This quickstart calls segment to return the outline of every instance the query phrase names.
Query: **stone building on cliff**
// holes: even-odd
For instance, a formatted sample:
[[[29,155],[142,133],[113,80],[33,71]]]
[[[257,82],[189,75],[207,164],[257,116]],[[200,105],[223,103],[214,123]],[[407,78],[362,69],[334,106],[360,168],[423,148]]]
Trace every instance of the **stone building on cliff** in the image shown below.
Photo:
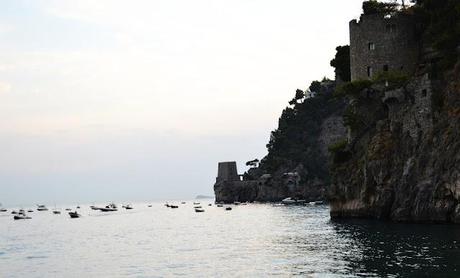
[[[360,20],[355,19],[349,22],[350,34],[350,56],[351,80],[370,79],[377,73],[387,71],[401,71],[409,75],[413,74],[416,68],[419,57],[419,42],[416,35],[416,26],[412,15],[402,13],[398,13],[392,16],[379,13],[375,14],[361,15]]]

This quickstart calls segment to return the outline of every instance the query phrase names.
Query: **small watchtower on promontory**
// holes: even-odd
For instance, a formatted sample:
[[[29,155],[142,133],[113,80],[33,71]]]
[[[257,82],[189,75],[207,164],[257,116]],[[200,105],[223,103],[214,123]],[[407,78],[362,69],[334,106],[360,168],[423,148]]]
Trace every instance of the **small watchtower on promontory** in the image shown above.
[[[218,165],[218,174],[216,180],[216,182],[229,182],[240,181],[240,176],[238,175],[236,162],[220,162]]]
[[[417,39],[415,23],[413,17],[409,14],[402,12],[397,12],[391,15],[382,13],[368,14],[361,15],[360,20],[353,20],[349,22],[350,34],[350,56],[351,80],[366,79],[372,78],[376,73],[387,71],[401,71],[409,75],[413,74],[416,68],[419,56],[419,44]]]

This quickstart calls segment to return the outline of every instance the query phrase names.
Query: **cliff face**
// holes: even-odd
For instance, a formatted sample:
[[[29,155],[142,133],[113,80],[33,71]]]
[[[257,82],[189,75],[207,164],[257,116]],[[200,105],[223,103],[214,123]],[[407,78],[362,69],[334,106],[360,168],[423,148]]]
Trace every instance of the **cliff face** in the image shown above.
[[[269,202],[281,200],[288,197],[294,197],[312,201],[325,199],[330,180],[329,171],[329,159],[328,146],[346,137],[346,129],[343,124],[342,115],[345,105],[345,101],[333,98],[334,82],[328,81],[322,83],[315,96],[299,100],[291,107],[285,109],[279,121],[279,128],[272,132],[269,144],[267,144],[268,155],[261,160],[259,167],[251,169],[243,175],[243,180],[227,180],[218,178],[214,187],[217,202],[252,201]]]
[[[330,195],[331,217],[367,217],[400,221],[427,222],[460,222],[460,67],[458,67],[442,81],[435,81],[426,74],[412,78],[406,86],[391,90],[375,87],[362,91],[358,97],[354,98],[347,110],[354,117],[355,129],[351,128],[349,144],[336,152],[332,169],[332,182]]]

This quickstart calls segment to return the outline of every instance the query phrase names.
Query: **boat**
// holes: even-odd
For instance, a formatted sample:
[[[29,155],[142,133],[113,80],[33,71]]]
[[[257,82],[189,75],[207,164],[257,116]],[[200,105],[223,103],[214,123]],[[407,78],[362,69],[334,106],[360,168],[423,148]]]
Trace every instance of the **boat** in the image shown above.
[[[12,218],[15,220],[20,220],[31,219],[31,217],[27,216],[24,214],[18,214],[20,215],[16,215]]]
[[[186,204],[186,202],[181,202],[181,204]]]
[[[79,218],[82,216],[76,211],[74,212],[70,212],[68,213],[71,219],[72,218]]]
[[[308,203],[310,205],[321,205],[325,203],[322,201],[313,201]]]
[[[47,209],[45,205],[37,205],[37,211],[48,211],[48,207]]]
[[[67,211],[71,211],[71,209],[69,208],[64,209]]]
[[[193,202],[193,205],[200,205],[200,202]]]
[[[129,205],[125,205],[121,207],[124,208],[128,210],[133,209],[133,208],[131,204],[127,204]]]
[[[53,214],[56,214],[57,215],[62,213],[58,210],[53,210]]]
[[[289,197],[284,199],[281,202],[282,204],[287,205],[299,204],[303,204],[307,201],[305,200],[297,199]]]
[[[34,212],[32,209],[29,209],[27,212],[31,213]]]
[[[25,214],[25,210],[24,209],[20,209],[18,213],[19,214]]]
[[[212,204],[208,204],[208,206],[212,206]]]
[[[78,209],[80,209],[80,206],[75,207]]]
[[[0,212],[7,212],[7,209],[3,208],[0,208]]]
[[[97,207],[93,205],[89,207],[93,210],[99,210],[101,209]]]
[[[200,213],[201,212],[205,212],[205,210],[201,208],[195,208],[195,212]]]
[[[170,205],[170,209],[171,208],[175,209],[179,207],[178,205]]]
[[[201,206],[194,206],[195,209],[201,209],[203,207]]]
[[[21,220],[28,219],[32,219],[32,217],[27,216],[24,212],[24,211],[23,209],[21,213],[19,213],[12,218],[15,220]]]
[[[241,203],[236,201],[235,200],[234,205],[240,205]]]
[[[10,213],[13,214],[18,214],[18,212],[14,210]]]
[[[231,207],[227,207],[226,206],[225,210],[229,211],[233,209]]]
[[[152,207],[152,205],[148,205],[148,207]]]
[[[217,204],[217,207],[223,207],[223,204]]]
[[[167,202],[165,205],[166,207],[170,207],[170,206]]]
[[[110,203],[110,204],[104,207],[96,208],[99,210],[103,212],[109,212],[118,211],[117,207],[114,203]]]

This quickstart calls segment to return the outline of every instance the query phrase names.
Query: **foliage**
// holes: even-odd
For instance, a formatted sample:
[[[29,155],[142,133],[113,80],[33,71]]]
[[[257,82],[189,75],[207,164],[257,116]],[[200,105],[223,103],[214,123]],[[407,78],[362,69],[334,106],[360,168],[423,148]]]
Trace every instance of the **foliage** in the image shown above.
[[[392,90],[403,86],[407,83],[409,79],[408,75],[401,71],[387,71],[385,72],[380,72],[376,74],[372,81],[375,83],[385,83],[388,90]]]
[[[305,92],[299,89],[297,89],[296,92],[295,97],[290,101],[289,102],[290,105],[295,105],[300,100],[302,100],[305,96]]]
[[[372,0],[368,1],[364,1],[362,6],[364,15],[379,14],[390,14],[394,13],[398,11],[399,5],[396,3],[379,2],[375,0]]]
[[[345,126],[349,127],[352,131],[356,131],[357,130],[361,127],[362,123],[362,121],[359,117],[359,116],[356,112],[351,105],[349,106],[348,106],[343,115],[343,121]]]
[[[414,13],[419,22],[418,24],[423,27],[424,35],[424,39],[441,52],[443,57],[441,61],[441,69],[451,68],[458,60],[457,48],[460,44],[460,1],[456,0],[419,0],[416,7],[414,7]]]
[[[309,87],[309,91],[311,92],[315,92],[316,93],[320,92],[321,88],[321,82],[317,81],[313,81]]]
[[[342,163],[346,161],[351,157],[351,153],[347,150],[348,143],[346,139],[345,138],[329,146],[328,149],[332,156],[334,164],[338,164]]]
[[[328,147],[329,152],[335,153],[339,151],[344,150],[347,146],[348,143],[346,139],[343,139],[329,146]]]
[[[336,49],[336,54],[334,59],[330,61],[330,65],[335,68],[335,71],[342,81],[347,82],[351,81],[350,60],[350,47],[347,45],[343,46],[338,46]]]
[[[246,162],[246,166],[257,167],[257,165],[259,162],[259,160],[257,159],[253,159],[255,160],[248,161]]]
[[[371,80],[356,80],[354,81],[345,83],[337,87],[335,93],[333,94],[337,97],[346,96],[351,96],[355,97],[359,95],[363,90],[371,87],[373,83]]]
[[[344,106],[343,100],[333,98],[333,88],[327,80],[325,82],[315,81],[311,83],[309,90],[317,93],[315,97],[308,98],[304,98],[302,102],[295,103],[293,107],[286,107],[283,111],[278,123],[278,128],[271,132],[270,139],[267,145],[268,155],[262,159],[259,167],[261,172],[272,173],[278,170],[296,166],[302,164],[307,172],[323,179],[328,179],[327,158],[322,156],[320,145],[317,141],[324,118],[336,113],[341,113]]]

